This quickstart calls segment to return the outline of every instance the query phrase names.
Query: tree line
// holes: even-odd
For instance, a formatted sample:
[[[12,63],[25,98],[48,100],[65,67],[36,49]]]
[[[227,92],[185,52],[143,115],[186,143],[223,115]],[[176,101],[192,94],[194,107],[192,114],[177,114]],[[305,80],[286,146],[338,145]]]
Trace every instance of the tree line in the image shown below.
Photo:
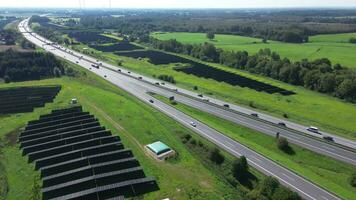
[[[171,40],[163,41],[150,37],[149,44],[155,48],[171,52],[186,54],[204,61],[218,63],[233,68],[247,71],[251,73],[262,75],[294,85],[301,86],[316,91],[334,96],[352,102],[356,102],[356,70],[344,67],[339,64],[332,65],[331,61],[326,58],[317,59],[313,61],[311,61],[304,59],[300,61],[294,62],[286,58],[282,58],[279,54],[268,49],[261,49],[258,53],[251,55],[245,51],[226,51],[216,48],[212,43],[196,44],[183,44],[173,39]]]
[[[64,64],[59,60],[55,58],[52,54],[40,52],[17,52],[10,49],[4,52],[0,52],[0,78],[4,78],[5,82],[19,81],[36,80],[44,78],[58,77],[65,73]]]

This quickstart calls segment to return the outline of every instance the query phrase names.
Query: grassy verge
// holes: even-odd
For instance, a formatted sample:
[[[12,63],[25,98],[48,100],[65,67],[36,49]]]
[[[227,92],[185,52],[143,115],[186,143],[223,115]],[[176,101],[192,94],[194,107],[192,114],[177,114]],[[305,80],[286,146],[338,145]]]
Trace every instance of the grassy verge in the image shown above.
[[[275,138],[268,136],[247,128],[235,124],[226,120],[222,119],[188,106],[179,103],[177,104],[171,104],[176,108],[193,117],[214,128],[228,136],[269,158],[282,165],[292,170],[332,192],[345,199],[353,199],[356,189],[349,184],[348,180],[351,175],[356,172],[356,167],[315,153],[292,144],[290,145],[293,150],[293,154],[287,154],[278,149]],[[158,99],[169,104],[170,102],[167,98],[157,95],[153,95]]]
[[[131,149],[143,167],[146,174],[157,178],[160,190],[146,195],[143,199],[161,199],[165,198],[178,199],[240,199],[240,195],[237,190],[225,181],[210,167],[203,163],[198,154],[181,142],[181,136],[187,133],[193,135],[193,133],[168,117],[100,78],[89,73],[80,77],[74,78],[67,77],[37,81],[6,84],[0,84],[0,87],[58,84],[62,85],[62,90],[56,98],[54,103],[48,104],[43,108],[38,108],[32,113],[24,113],[2,116],[0,120],[0,139],[5,145],[1,148],[2,154],[1,162],[4,168],[0,177],[6,176],[9,189],[7,195],[7,200],[27,199],[33,195],[37,184],[35,180],[38,174],[33,168],[33,164],[27,164],[27,157],[22,157],[16,140],[20,128],[24,127],[27,121],[38,118],[40,114],[49,113],[52,109],[68,105],[70,99],[76,97],[86,110],[98,117],[101,123],[111,130],[113,134],[120,136],[126,147]],[[179,155],[175,160],[164,162],[158,162],[144,153],[143,145],[156,141],[161,140],[177,151]]]

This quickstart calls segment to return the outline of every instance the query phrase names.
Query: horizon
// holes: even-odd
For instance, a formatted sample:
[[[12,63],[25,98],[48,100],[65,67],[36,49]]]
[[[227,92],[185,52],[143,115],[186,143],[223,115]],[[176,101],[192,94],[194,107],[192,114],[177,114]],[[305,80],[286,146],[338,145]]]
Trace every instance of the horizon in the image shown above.
[[[126,2],[121,2],[110,0],[94,1],[96,0],[63,0],[59,2],[51,2],[44,0],[34,0],[30,1],[22,0],[14,0],[10,1],[4,0],[0,0],[0,8],[17,8],[24,9],[28,8],[33,9],[50,9],[54,8],[63,9],[282,9],[295,8],[306,9],[310,8],[313,9],[317,8],[324,9],[345,9],[356,8],[356,0],[329,0],[325,1],[319,0],[310,1],[306,0],[271,0],[267,1],[261,0],[251,0],[247,2],[238,0],[222,0],[218,2],[211,0],[197,0],[193,1],[185,0],[157,0],[153,1],[145,0],[133,0]]]

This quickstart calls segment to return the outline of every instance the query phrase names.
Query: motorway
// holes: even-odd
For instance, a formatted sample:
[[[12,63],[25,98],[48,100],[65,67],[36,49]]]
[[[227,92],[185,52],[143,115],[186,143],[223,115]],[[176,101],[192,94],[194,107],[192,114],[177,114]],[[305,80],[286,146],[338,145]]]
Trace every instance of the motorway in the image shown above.
[[[28,19],[23,21],[19,25],[19,30],[23,33],[24,37],[45,50],[79,65],[84,68],[91,71],[135,96],[141,100],[148,103],[149,99],[154,99],[154,103],[150,103],[151,105],[202,136],[229,152],[233,155],[238,157],[242,155],[246,156],[250,165],[265,174],[270,175],[275,177],[284,185],[299,193],[304,199],[339,199],[338,197],[308,181],[300,176],[270,160],[213,129],[170,106],[153,98],[146,92],[151,91],[167,96],[174,95],[176,99],[190,105],[194,104],[194,107],[206,107],[206,109],[202,108],[202,110],[212,110],[217,115],[224,115],[224,118],[230,118],[238,123],[243,123],[250,124],[249,120],[254,120],[253,123],[259,121],[249,117],[243,118],[237,118],[234,114],[239,114],[208,104],[204,104],[204,102],[193,98],[188,98],[184,95],[180,95],[172,90],[163,89],[145,81],[158,81],[143,76],[144,81],[136,78],[141,75],[130,73],[118,73],[118,68],[109,64],[102,62],[102,66],[98,69],[92,66],[93,63],[97,63],[96,59],[87,56],[74,51],[64,50],[64,48],[56,45],[52,45],[52,42],[34,33],[28,28]],[[264,131],[274,135],[275,131],[268,128],[277,128],[271,125],[271,127],[263,127]],[[350,162],[355,163],[355,155],[346,155],[345,158],[352,158]],[[322,142],[322,145],[328,148],[334,147],[334,145],[326,146],[328,143]],[[288,135],[287,130],[282,129],[280,133]],[[196,122],[196,128],[190,125],[191,122]],[[255,124],[256,128],[261,128],[260,125],[265,123],[261,122],[261,124]],[[345,150],[343,153],[352,153],[352,152]],[[340,155],[338,151],[335,155]],[[121,72],[125,70],[121,68]],[[178,92],[182,92],[180,88]],[[320,144],[315,144],[314,147]]]
[[[353,141],[331,135],[336,142],[328,142],[322,139],[322,135],[330,135],[326,133],[318,134],[305,131],[306,128],[300,125],[282,120],[271,116],[260,113],[258,113],[258,117],[252,117],[250,113],[257,113],[251,110],[211,98],[207,97],[199,97],[196,93],[176,87],[167,83],[163,85],[158,80],[131,72],[129,74],[127,70],[105,63],[103,63],[106,68],[116,71],[116,73],[121,75],[126,81],[125,85],[129,84],[137,90],[150,91],[167,97],[174,96],[176,101],[198,109],[222,118],[240,125],[242,125],[260,132],[274,137],[278,132],[290,142],[307,149],[318,153],[356,166],[356,146]],[[96,64],[100,62],[95,59],[76,52],[69,53],[70,50],[64,51],[63,47],[47,45],[53,43],[37,35],[35,36],[45,42],[40,46],[62,57],[67,53],[69,54],[66,59],[71,59],[72,62],[79,62],[78,65],[85,61],[91,62]],[[279,126],[277,122],[284,122],[288,127]],[[229,104],[229,109],[223,107],[224,104]],[[93,66],[91,70],[97,70]],[[117,72],[119,68],[122,72]],[[160,83],[159,86],[154,83]],[[28,32],[24,34],[30,35]],[[83,59],[79,59],[82,55]],[[109,81],[112,77],[108,77]],[[141,80],[137,78],[141,76]]]

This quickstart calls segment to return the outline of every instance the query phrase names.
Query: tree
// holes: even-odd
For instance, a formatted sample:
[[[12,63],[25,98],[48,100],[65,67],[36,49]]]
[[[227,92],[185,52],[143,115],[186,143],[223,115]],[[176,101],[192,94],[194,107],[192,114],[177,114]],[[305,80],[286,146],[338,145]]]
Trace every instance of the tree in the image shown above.
[[[206,36],[209,40],[213,40],[215,38],[215,34],[212,32],[208,32],[207,31]]]
[[[240,181],[246,178],[248,171],[248,167],[247,160],[245,156],[241,156],[241,157],[236,159],[233,163],[232,168],[232,174],[236,179]]]
[[[215,148],[214,149],[210,154],[210,160],[219,165],[223,163],[225,159],[225,157],[221,154],[219,149]]]
[[[260,183],[259,188],[260,193],[265,196],[269,198],[269,199],[273,199],[271,198],[275,191],[280,185],[279,181],[276,179],[270,176],[268,177],[267,177]]]

